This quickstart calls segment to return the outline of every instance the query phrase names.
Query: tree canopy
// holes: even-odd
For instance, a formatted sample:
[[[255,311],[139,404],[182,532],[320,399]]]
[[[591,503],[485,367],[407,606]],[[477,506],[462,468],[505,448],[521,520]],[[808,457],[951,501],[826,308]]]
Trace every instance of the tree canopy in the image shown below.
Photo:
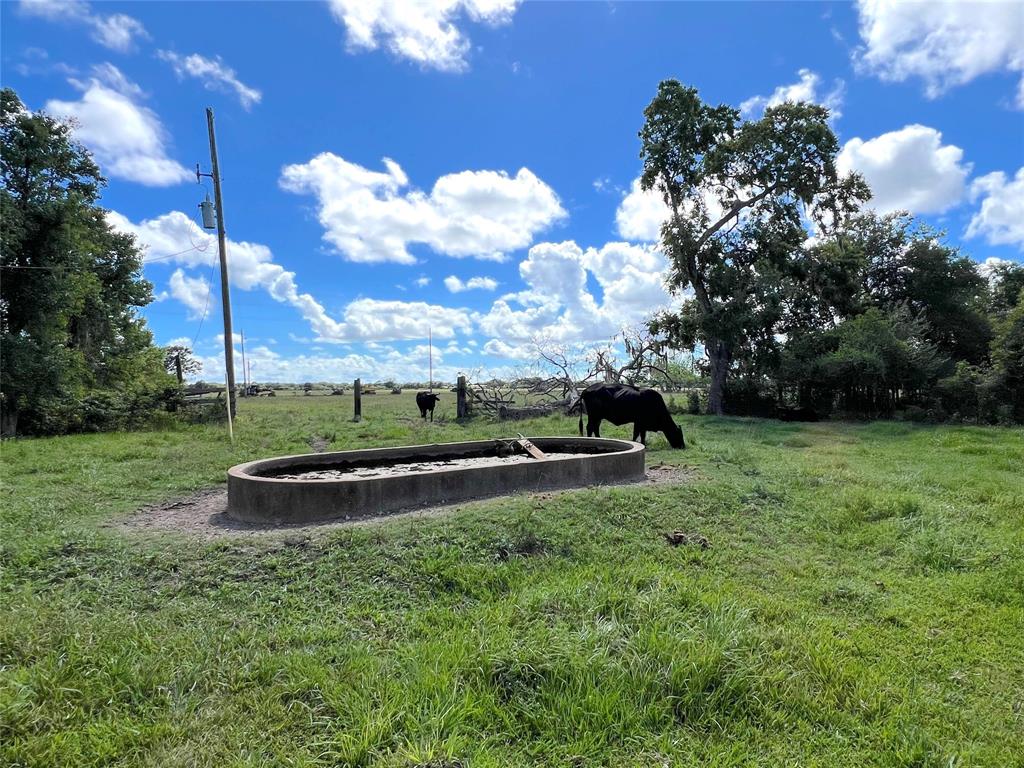
[[[669,209],[660,243],[671,264],[666,284],[682,300],[677,309],[655,316],[648,325],[672,349],[697,351],[709,384],[708,411],[768,415],[786,406],[861,417],[918,414],[923,418],[963,418],[991,422],[1021,421],[1021,297],[1024,286],[1024,265],[999,262],[985,267],[943,242],[943,236],[901,212],[880,216],[863,206],[871,192],[859,175],[838,176],[835,163],[838,144],[823,106],[787,103],[767,109],[760,119],[742,122],[737,109],[703,103],[696,90],[672,80],[663,82],[646,111],[642,130],[643,188],[659,192]]]
[[[163,370],[162,354],[136,310],[152,301],[152,286],[141,277],[142,255],[133,237],[112,231],[98,202],[105,180],[86,149],[72,138],[71,128],[46,114],[29,112],[11,89],[0,92],[0,327],[3,364],[0,375],[3,433],[51,433],[122,426],[144,417],[175,385]]]
[[[786,103],[766,110],[762,118],[744,122],[734,107],[705,105],[695,89],[667,79],[645,111],[645,123],[641,131],[642,189],[660,192],[671,214],[662,229],[662,247],[670,260],[669,287],[677,294],[692,288],[693,296],[678,314],[660,317],[651,328],[676,335],[683,343],[702,345],[710,373],[709,410],[722,413],[725,382],[738,353],[774,324],[780,311],[778,284],[804,272],[808,220],[822,232],[852,213],[870,193],[857,175],[840,178],[834,166],[839,144],[828,123],[828,111],[819,105]]]

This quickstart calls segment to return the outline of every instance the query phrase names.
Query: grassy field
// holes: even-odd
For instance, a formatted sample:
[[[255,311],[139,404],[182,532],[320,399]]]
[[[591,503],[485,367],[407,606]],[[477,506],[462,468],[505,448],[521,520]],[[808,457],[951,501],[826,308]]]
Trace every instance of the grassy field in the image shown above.
[[[1024,765],[1024,444],[1021,430],[895,424],[784,424],[767,421],[681,417],[690,449],[672,452],[658,434],[647,462],[685,465],[690,480],[673,484],[601,488],[475,502],[443,516],[320,529],[311,534],[197,540],[184,535],[133,535],[107,524],[144,505],[223,483],[228,465],[256,457],[307,451],[311,438],[329,440],[331,449],[528,434],[575,433],[575,419],[554,417],[513,425],[453,422],[454,395],[445,395],[433,425],[419,421],[410,394],[365,397],[363,424],[351,423],[351,397],[295,397],[242,401],[234,448],[217,427],[9,442],[3,445],[3,500],[0,545],[0,764],[43,766],[144,765],[148,766],[871,765]],[[707,536],[711,548],[669,546],[661,534],[677,529]]]

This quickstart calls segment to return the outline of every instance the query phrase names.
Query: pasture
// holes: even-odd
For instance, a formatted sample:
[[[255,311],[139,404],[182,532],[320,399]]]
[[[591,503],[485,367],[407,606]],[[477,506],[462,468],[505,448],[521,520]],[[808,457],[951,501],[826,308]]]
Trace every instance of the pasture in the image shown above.
[[[241,400],[233,448],[220,426],[197,426],[128,434],[82,435],[4,443],[0,567],[0,764],[16,766],[558,766],[777,765],[1007,766],[1024,764],[1024,445],[1021,430],[880,423],[783,424],[779,422],[680,416],[689,449],[671,452],[661,434],[651,437],[647,464],[678,466],[677,482],[528,495],[467,503],[445,514],[255,536],[237,532],[211,539],[123,530],[119,522],[142,506],[223,483],[227,466],[254,458],[309,451],[314,442],[331,450],[524,434],[575,434],[576,418],[557,416],[516,423],[454,422],[455,396],[444,391],[433,425],[419,419],[412,392],[364,397],[362,423],[353,423],[351,395]],[[705,537],[711,546],[669,545],[663,534],[676,530]],[[605,425],[602,435],[629,437],[629,428]]]

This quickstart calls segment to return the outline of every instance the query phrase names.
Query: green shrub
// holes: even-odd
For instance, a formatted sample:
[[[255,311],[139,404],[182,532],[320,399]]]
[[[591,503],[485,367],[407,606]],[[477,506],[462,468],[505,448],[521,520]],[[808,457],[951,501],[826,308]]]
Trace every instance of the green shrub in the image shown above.
[[[898,420],[919,423],[929,422],[934,420],[930,411],[920,406],[914,405],[910,405],[894,413],[894,417]]]
[[[688,403],[687,412],[692,415],[699,415],[701,411],[700,395],[695,391],[691,391],[688,395]]]
[[[177,413],[179,418],[187,424],[215,424],[225,422],[227,417],[226,399],[219,397],[215,400],[209,401],[180,408]]]

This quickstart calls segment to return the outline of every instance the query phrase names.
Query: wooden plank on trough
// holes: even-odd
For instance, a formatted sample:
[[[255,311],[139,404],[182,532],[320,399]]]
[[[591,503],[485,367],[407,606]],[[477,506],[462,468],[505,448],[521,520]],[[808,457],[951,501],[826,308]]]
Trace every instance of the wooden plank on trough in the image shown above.
[[[516,442],[530,455],[534,458],[542,460],[548,457],[528,439],[521,434],[519,434],[519,438]]]

